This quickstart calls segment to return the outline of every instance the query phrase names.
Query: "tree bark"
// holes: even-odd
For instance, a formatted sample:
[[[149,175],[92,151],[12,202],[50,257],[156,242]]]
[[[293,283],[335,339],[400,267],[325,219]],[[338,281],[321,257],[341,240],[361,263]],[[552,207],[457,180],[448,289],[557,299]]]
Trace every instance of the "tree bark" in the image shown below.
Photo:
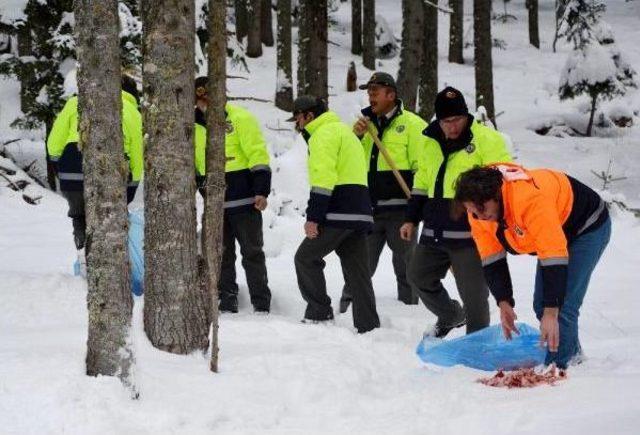
[[[248,41],[246,53],[247,57],[256,58],[262,56],[262,44],[261,35],[262,31],[261,18],[262,0],[249,0],[248,16],[249,20]]]
[[[327,0],[300,0],[299,40],[298,45],[299,52],[298,61],[298,95],[309,94],[328,100],[328,29]]]
[[[236,37],[238,41],[242,41],[242,39],[248,35],[248,27],[249,29],[248,19],[247,3],[251,0],[234,0],[235,8],[235,15]]]
[[[89,376],[103,375],[117,376],[127,385],[131,386],[130,374],[134,359],[128,340],[133,305],[130,287],[127,241],[127,214],[126,191],[128,168],[124,158],[121,116],[118,0],[76,0],[75,7],[77,54],[79,63],[78,74],[79,146],[83,153],[84,191],[87,226],[87,239],[86,246],[88,265],[87,285],[88,329],[86,371]]]
[[[526,6],[528,10],[528,18],[529,38],[530,44],[539,49],[540,47],[539,33],[538,18],[538,0],[526,0]]]
[[[288,112],[293,109],[293,91],[292,68],[291,25],[291,0],[278,0],[277,7],[277,73],[275,103],[276,107]]]
[[[272,7],[271,0],[263,0],[261,12],[261,32],[262,42],[265,46],[270,47],[274,47],[274,40],[272,24]]]
[[[154,346],[168,352],[184,354],[208,348],[208,328],[205,301],[198,285],[197,262],[194,150],[193,141],[194,111],[194,75],[195,23],[193,0],[142,0],[143,32],[143,76],[145,103],[143,114],[145,130],[145,289],[144,322],[145,332]]]
[[[362,55],[362,0],[352,0],[351,4],[352,6],[351,13],[352,11],[352,43],[351,50],[352,54],[358,55]]]
[[[221,266],[223,230],[223,208],[225,189],[225,141],[226,123],[225,114],[226,92],[226,73],[225,0],[209,0],[209,22],[212,30],[208,45],[210,105],[207,110],[207,124],[211,127],[207,129],[205,203],[202,236],[202,250],[206,266],[208,295],[210,295],[212,332],[210,370],[214,372],[218,372],[218,284]]]
[[[493,91],[492,57],[491,20],[491,0],[474,0],[474,55],[476,94],[476,108],[480,106],[484,106],[491,121],[496,125],[495,120],[494,98]]]
[[[591,137],[592,133],[592,129],[594,121],[594,116],[596,111],[597,105],[597,98],[598,98],[597,94],[591,97],[591,107],[589,120],[586,132],[586,137]]]
[[[375,30],[376,26],[375,15],[375,0],[363,0],[363,65],[370,70],[375,70]]]
[[[464,16],[464,0],[449,0],[449,8],[453,11],[450,15],[450,27],[449,50],[449,54],[448,56],[449,62],[453,63],[464,64],[463,49],[463,44],[464,24],[463,20]]]
[[[403,101],[404,107],[411,111],[415,111],[417,95],[418,84],[420,80],[420,70],[422,54],[423,40],[425,33],[423,29],[424,16],[422,11],[423,7],[420,1],[412,0],[403,0],[402,4],[403,12],[402,46],[400,56],[400,64],[397,83],[398,89],[398,95]]]
[[[419,113],[422,118],[428,122],[434,116],[434,107],[435,97],[438,91],[438,11],[435,7],[425,3],[423,6],[424,25],[423,29],[424,33],[422,48],[422,56],[419,92],[419,96],[420,104]]]

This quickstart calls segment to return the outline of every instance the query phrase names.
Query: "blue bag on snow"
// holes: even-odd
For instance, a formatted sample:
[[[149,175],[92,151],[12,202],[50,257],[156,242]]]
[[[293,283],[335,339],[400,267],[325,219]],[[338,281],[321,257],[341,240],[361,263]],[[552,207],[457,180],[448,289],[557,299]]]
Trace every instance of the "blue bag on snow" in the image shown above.
[[[129,212],[129,222],[128,245],[130,268],[131,290],[137,297],[143,294],[144,272],[144,216],[143,211],[139,210],[134,212]],[[73,265],[74,275],[80,276],[80,265],[77,259]]]
[[[523,368],[530,368],[544,363],[546,349],[539,345],[540,337],[538,329],[523,323],[517,323],[519,335],[514,334],[511,340],[505,339],[500,325],[491,326],[462,337],[451,340],[443,340],[427,337],[419,343],[416,352],[422,361],[433,364],[446,367],[461,365],[486,371],[505,370],[513,370]]]

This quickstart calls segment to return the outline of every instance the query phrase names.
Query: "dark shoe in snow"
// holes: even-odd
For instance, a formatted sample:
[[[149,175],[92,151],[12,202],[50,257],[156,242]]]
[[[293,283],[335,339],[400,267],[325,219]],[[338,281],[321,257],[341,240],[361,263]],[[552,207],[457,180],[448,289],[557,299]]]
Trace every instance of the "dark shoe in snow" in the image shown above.
[[[219,307],[219,311],[223,313],[227,312],[230,313],[238,313],[238,304],[237,299],[233,298],[222,298],[220,301]]]
[[[270,311],[270,309],[269,308],[259,307],[255,307],[254,305],[254,314],[263,315],[268,315]]]
[[[349,299],[341,299],[340,301],[339,308],[339,312],[342,314],[346,313],[351,303],[351,300]]]
[[[444,338],[452,330],[466,325],[466,320],[463,320],[462,322],[451,325],[443,325],[438,323],[434,324],[431,328],[427,329],[423,334],[423,338],[429,337],[436,338]]]

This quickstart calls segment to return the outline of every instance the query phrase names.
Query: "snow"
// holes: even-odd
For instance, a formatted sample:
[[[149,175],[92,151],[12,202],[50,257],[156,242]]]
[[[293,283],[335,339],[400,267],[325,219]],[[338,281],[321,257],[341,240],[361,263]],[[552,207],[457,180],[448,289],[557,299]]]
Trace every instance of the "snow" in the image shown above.
[[[135,300],[131,339],[136,359],[134,381],[141,398],[134,401],[116,378],[84,376],[84,361],[87,335],[86,282],[70,274],[75,254],[66,204],[59,195],[32,185],[30,194],[42,196],[39,206],[29,205],[0,178],[0,433],[50,433],[93,434],[114,433],[466,433],[633,434],[640,428],[640,294],[637,290],[640,235],[640,221],[630,214],[613,209],[614,229],[610,245],[593,276],[581,314],[581,335],[587,361],[569,372],[569,380],[557,386],[515,391],[486,388],[474,381],[486,373],[462,367],[443,369],[422,365],[414,352],[423,330],[435,320],[422,306],[404,306],[395,300],[395,281],[389,251],[385,250],[373,282],[383,328],[361,336],[353,332],[351,314],[338,315],[334,325],[300,325],[304,308],[293,270],[293,255],[303,236],[302,228],[308,190],[306,175],[306,144],[285,120],[290,115],[267,103],[244,100],[234,102],[252,109],[262,124],[272,158],[273,190],[264,219],[265,250],[273,303],[270,316],[253,316],[241,265],[237,264],[240,289],[240,314],[222,316],[220,330],[220,374],[210,374],[206,355],[177,356],[155,350],[144,335],[142,323],[143,298]],[[640,148],[640,95],[636,90],[601,107],[607,113],[621,106],[634,116],[634,127],[617,129],[617,137],[540,137],[530,128],[545,120],[570,119],[587,124],[587,116],[576,109],[582,100],[563,104],[557,98],[557,84],[570,47],[559,44],[559,53],[552,53],[554,0],[540,0],[541,51],[528,46],[524,0],[511,0],[509,10],[519,21],[493,25],[494,37],[508,41],[507,50],[494,50],[494,78],[498,127],[511,137],[517,161],[531,167],[551,167],[564,170],[598,190],[603,184],[591,171],[605,171],[611,158],[613,176],[628,178],[611,183],[607,196],[640,207]],[[340,4],[330,36],[329,56],[330,106],[347,122],[353,121],[367,100],[364,92],[344,93],[344,82],[350,61],[356,60],[360,84],[372,73],[350,55],[349,3]],[[12,155],[30,154],[42,159],[44,132],[12,130],[9,125],[19,114],[19,86],[14,79],[0,79],[0,145],[9,139],[21,139],[7,146]],[[228,79],[229,96],[273,99],[277,82],[275,48],[264,47],[264,57],[247,60],[250,73],[229,65],[229,74],[247,76],[248,80]],[[610,2],[605,17],[615,30],[622,55],[636,70],[640,62],[639,2]],[[451,85],[460,88],[474,111],[473,47],[465,49],[466,65],[447,64],[448,17],[439,14],[440,86]],[[536,325],[531,307],[535,259],[510,256],[519,320]],[[401,33],[401,10],[396,0],[377,0],[376,9],[397,35]],[[330,297],[337,304],[343,282],[337,257],[330,255],[325,269]],[[375,62],[380,70],[397,72],[398,57]],[[466,2],[465,33],[472,27],[472,2]],[[496,307],[491,303],[492,321],[498,322]],[[141,207],[141,190],[131,208]],[[12,167],[10,161],[0,158],[0,166]],[[449,275],[444,285],[455,288]]]
[[[594,86],[599,83],[612,82],[616,82],[616,66],[608,50],[597,43],[587,45],[583,50],[578,50],[571,52],[567,60],[563,74],[560,79],[560,86],[566,86],[573,87],[577,85],[585,85]]]

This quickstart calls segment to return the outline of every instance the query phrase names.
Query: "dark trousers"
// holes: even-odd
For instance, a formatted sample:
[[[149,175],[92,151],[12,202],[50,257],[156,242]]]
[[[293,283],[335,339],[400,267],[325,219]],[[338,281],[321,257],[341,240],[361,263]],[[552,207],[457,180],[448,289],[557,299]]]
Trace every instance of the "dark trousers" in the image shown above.
[[[400,228],[404,222],[404,211],[387,211],[374,214],[374,220],[373,231],[367,236],[367,240],[369,255],[369,265],[372,277],[376,270],[383,249],[386,243],[392,251],[392,261],[397,283],[397,299],[407,304],[418,304],[418,299],[417,290],[413,289],[407,278],[407,266],[415,247],[416,241],[407,242],[400,237]],[[346,284],[343,289],[342,298],[343,302],[351,301],[351,290]]]
[[[451,266],[453,273],[460,296],[463,302],[467,323],[467,334],[488,326],[490,318],[488,301],[489,291],[485,281],[480,257],[475,246],[469,247],[452,247],[418,244],[409,266],[409,278],[417,287],[420,298],[428,309],[437,316],[439,325],[452,326],[456,319],[460,317],[460,306],[456,301],[452,300],[441,282]]]
[[[236,239],[240,247],[242,258],[242,265],[245,271],[251,302],[256,310],[269,311],[270,307],[271,294],[268,284],[266,264],[263,249],[262,213],[254,209],[253,211],[224,216],[223,227],[223,252],[221,266],[221,275],[219,283],[220,299],[224,305],[225,299],[237,299],[238,289],[235,266],[236,258]]]
[[[378,315],[376,310],[375,297],[371,282],[371,276],[368,261],[366,235],[354,230],[329,227],[321,227],[319,236],[314,239],[305,238],[299,247],[295,255],[295,265],[298,284],[303,298],[308,304],[305,313],[305,318],[313,320],[325,320],[333,318],[331,300],[327,293],[325,277],[323,272],[326,262],[322,259],[334,250],[338,256],[341,263],[345,283],[351,290],[353,301],[353,319],[354,325],[360,333],[369,331],[380,326]]]

